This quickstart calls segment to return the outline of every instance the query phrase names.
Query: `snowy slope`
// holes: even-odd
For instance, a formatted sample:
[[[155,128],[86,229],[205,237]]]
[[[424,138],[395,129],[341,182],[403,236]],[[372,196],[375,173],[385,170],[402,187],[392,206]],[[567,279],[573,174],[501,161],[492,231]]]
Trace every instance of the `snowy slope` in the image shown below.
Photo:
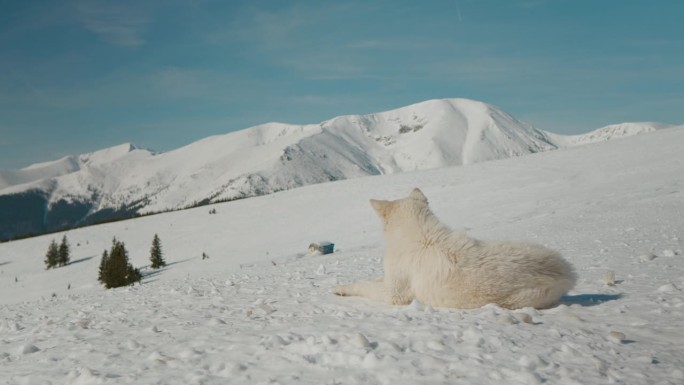
[[[325,183],[265,196],[215,205],[215,216],[205,207],[68,231],[73,248],[72,265],[45,272],[42,261],[50,240],[62,238],[59,234],[0,244],[0,376],[6,384],[272,383],[289,384],[475,384],[604,384],[681,384],[684,380],[684,296],[684,205],[684,154],[684,125],[640,136],[494,162]],[[580,280],[563,305],[547,310],[505,310],[492,305],[473,310],[433,309],[418,303],[398,308],[357,298],[334,297],[329,291],[334,285],[382,275],[382,226],[368,203],[369,198],[391,199],[404,196],[416,185],[429,197],[433,210],[443,221],[484,239],[515,239],[537,242],[558,250],[576,266]],[[169,267],[145,280],[142,286],[104,291],[96,282],[99,257],[114,236],[126,243],[134,265],[146,266],[153,234],[159,234]],[[325,239],[335,242],[337,253],[326,256],[304,254],[309,243]],[[614,271],[617,284],[608,287],[603,275]],[[623,333],[626,339],[620,343],[611,332]],[[522,313],[530,314],[532,323],[525,323]],[[211,257],[201,260],[202,251]]]
[[[261,195],[318,183],[359,177],[469,164],[550,150],[638,132],[639,128],[607,129],[580,137],[566,137],[550,134],[519,121],[493,105],[466,99],[443,99],[428,101],[381,113],[338,117],[318,124],[298,125],[271,123],[201,140],[176,150],[156,155],[127,144],[78,157],[72,157],[48,164],[31,166],[20,171],[0,171],[0,210],[10,213],[0,222],[0,240],[32,232],[39,233],[116,217],[180,209],[200,204]]]

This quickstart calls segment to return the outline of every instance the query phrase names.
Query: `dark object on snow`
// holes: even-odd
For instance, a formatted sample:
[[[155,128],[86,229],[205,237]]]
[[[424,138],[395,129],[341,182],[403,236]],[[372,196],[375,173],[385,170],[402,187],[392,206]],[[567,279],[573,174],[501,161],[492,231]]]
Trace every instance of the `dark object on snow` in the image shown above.
[[[321,253],[322,254],[329,254],[334,252],[334,244],[328,241],[320,241],[322,242],[311,243],[309,246],[309,252],[313,253],[317,251]]]

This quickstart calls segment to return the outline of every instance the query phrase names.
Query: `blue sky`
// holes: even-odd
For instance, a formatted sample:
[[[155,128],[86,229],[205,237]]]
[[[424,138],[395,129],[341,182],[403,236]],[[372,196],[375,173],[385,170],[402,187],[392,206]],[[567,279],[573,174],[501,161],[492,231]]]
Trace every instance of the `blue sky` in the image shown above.
[[[558,133],[582,133],[608,124],[629,121],[684,122],[684,1],[580,0],[460,0],[438,1],[365,0],[336,1],[314,0],[274,1],[205,0],[105,1],[88,0],[0,1],[0,168],[17,168],[67,155],[87,152],[127,142],[160,151],[170,150],[210,135],[221,134],[269,121],[316,123],[338,115],[378,112],[433,98],[465,97],[488,102],[535,126]]]

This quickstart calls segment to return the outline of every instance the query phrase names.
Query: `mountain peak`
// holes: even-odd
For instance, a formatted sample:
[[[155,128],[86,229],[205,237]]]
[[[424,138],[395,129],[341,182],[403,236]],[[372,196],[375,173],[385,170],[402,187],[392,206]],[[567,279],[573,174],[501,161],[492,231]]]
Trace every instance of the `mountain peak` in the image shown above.
[[[79,162],[86,164],[101,164],[111,162],[121,158],[138,149],[138,147],[130,143],[124,143],[122,144],[88,153],[79,156]]]

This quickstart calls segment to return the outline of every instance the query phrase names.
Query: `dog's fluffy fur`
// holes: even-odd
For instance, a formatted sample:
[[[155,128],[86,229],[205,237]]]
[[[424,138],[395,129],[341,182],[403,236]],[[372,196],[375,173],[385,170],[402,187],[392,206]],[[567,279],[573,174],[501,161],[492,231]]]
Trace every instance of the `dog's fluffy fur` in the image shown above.
[[[417,187],[408,197],[393,201],[371,200],[371,204],[383,222],[386,245],[384,260],[384,276],[372,281],[361,282],[335,287],[334,294],[345,296],[361,296],[395,305],[407,304],[414,300],[437,307],[476,308],[491,303],[510,309],[526,307],[547,308],[557,303],[562,295],[572,289],[576,281],[576,276],[571,265],[556,252],[542,246],[528,243],[483,241],[468,237],[465,233],[452,231],[438,220],[428,207],[428,200]]]

